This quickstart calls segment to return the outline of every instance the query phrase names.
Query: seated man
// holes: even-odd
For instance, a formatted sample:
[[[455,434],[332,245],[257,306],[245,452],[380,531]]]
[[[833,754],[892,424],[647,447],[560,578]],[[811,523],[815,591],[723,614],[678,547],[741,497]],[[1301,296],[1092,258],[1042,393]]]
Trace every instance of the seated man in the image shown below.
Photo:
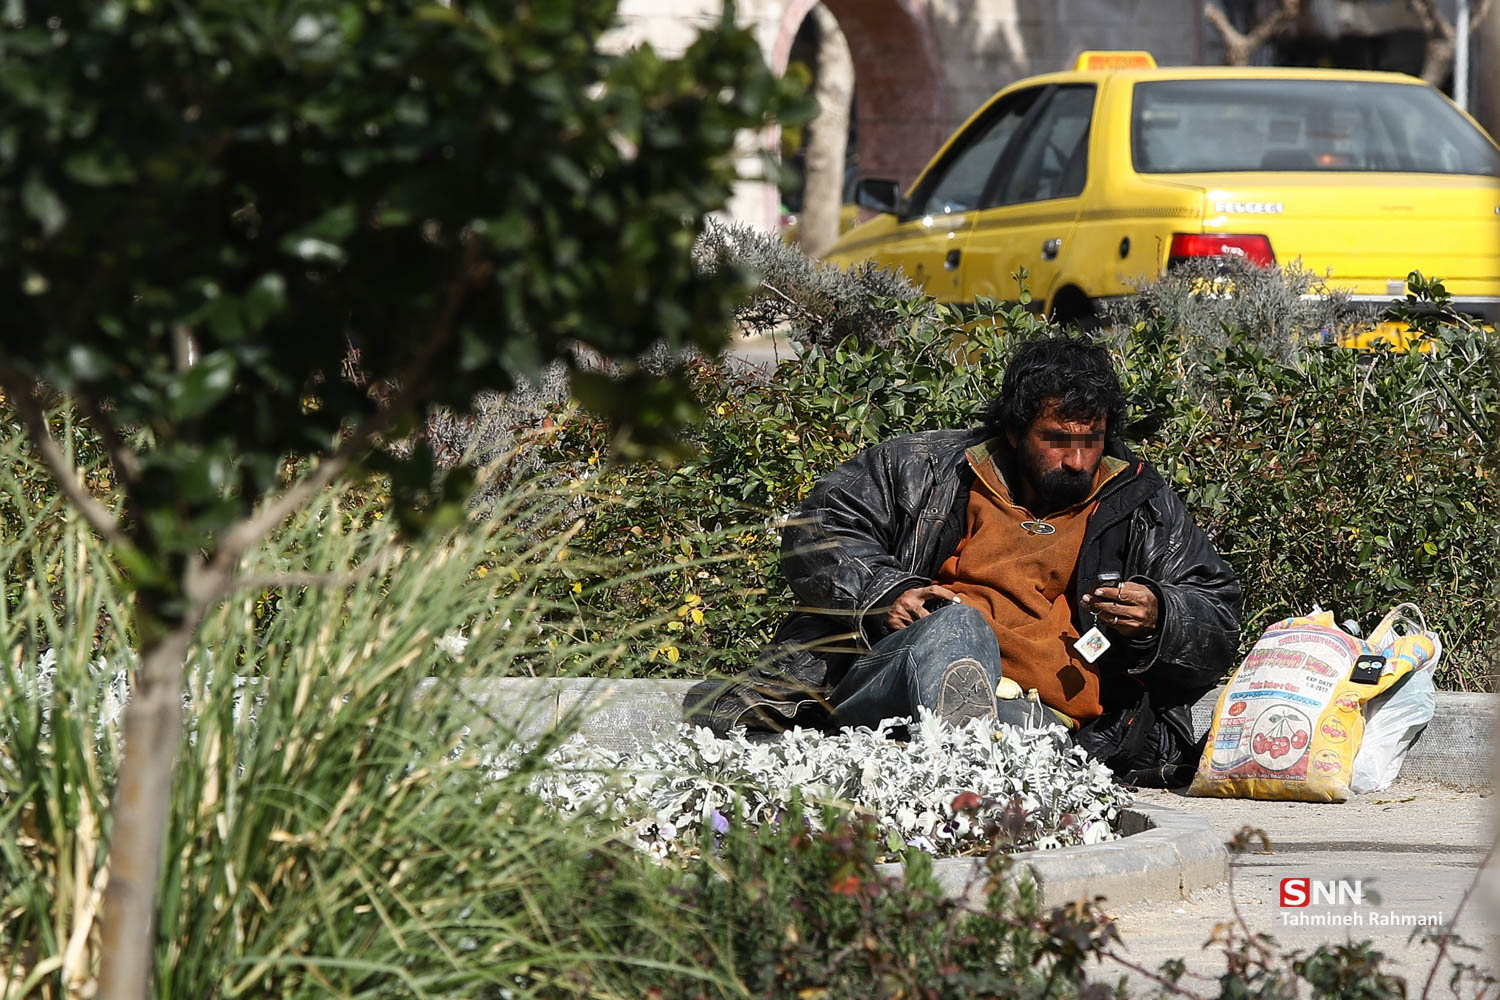
[[[750,685],[730,692],[713,707],[713,722],[782,728],[790,724],[869,725],[925,707],[957,724],[981,715],[1007,722],[1062,722],[1076,741],[1128,783],[1161,785],[1187,779],[1196,761],[1189,707],[1234,666],[1242,600],[1239,582],[1157,471],[1130,452],[1118,438],[1124,411],[1124,396],[1106,349],[1083,339],[1058,336],[1029,341],[1017,351],[980,429],[918,432],[869,448],[820,481],[783,535],[782,566],[800,606],[762,655]],[[996,684],[1003,676],[1036,693],[1045,710],[1025,700],[995,702]]]

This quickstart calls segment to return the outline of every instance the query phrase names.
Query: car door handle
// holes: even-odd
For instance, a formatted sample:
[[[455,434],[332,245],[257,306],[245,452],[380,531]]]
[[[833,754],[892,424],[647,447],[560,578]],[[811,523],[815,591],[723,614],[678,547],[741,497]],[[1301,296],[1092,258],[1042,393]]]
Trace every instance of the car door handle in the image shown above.
[[[958,269],[960,265],[961,257],[961,251],[958,249],[952,249],[947,252],[944,259],[944,266],[946,270],[951,271]]]
[[[1042,245],[1042,257],[1047,260],[1055,259],[1060,251],[1063,242],[1060,238],[1052,238],[1044,241]]]

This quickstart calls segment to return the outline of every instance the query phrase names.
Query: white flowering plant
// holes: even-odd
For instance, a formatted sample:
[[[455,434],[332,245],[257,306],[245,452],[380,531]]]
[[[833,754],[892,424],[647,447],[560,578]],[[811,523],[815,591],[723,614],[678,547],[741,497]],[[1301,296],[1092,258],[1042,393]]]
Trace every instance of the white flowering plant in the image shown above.
[[[795,798],[874,818],[893,856],[913,847],[937,856],[971,855],[997,848],[1017,852],[1115,840],[1120,811],[1134,801],[1129,791],[1114,784],[1109,770],[1066,741],[1059,728],[1023,729],[975,720],[957,728],[924,711],[918,720],[888,719],[875,728],[857,727],[831,734],[798,728],[766,741],[750,739],[742,729],[718,738],[705,727],[684,725],[631,753],[617,753],[575,736],[546,754],[546,763],[532,780],[532,790],[553,807],[571,813],[614,817],[634,846],[659,857],[693,856],[735,823],[757,826],[779,822]],[[514,771],[533,749],[525,746],[502,753],[490,762],[498,774]],[[909,730],[906,742],[892,738],[898,726]],[[816,825],[818,809],[805,813]]]

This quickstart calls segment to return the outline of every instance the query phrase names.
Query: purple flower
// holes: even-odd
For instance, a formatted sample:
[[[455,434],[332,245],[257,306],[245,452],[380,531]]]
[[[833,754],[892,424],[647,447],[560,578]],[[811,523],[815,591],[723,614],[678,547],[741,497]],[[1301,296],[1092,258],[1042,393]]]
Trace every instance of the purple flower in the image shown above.
[[[728,832],[730,824],[729,819],[717,810],[713,810],[710,819],[711,828],[716,833],[723,834]]]

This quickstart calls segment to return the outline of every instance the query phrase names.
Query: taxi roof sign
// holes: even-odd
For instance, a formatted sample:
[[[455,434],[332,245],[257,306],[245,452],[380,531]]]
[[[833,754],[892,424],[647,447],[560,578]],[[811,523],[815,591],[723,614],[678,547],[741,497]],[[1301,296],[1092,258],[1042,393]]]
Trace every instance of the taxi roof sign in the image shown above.
[[[1087,50],[1080,54],[1074,67],[1077,71],[1099,71],[1156,68],[1155,60],[1149,52],[1141,50]]]

